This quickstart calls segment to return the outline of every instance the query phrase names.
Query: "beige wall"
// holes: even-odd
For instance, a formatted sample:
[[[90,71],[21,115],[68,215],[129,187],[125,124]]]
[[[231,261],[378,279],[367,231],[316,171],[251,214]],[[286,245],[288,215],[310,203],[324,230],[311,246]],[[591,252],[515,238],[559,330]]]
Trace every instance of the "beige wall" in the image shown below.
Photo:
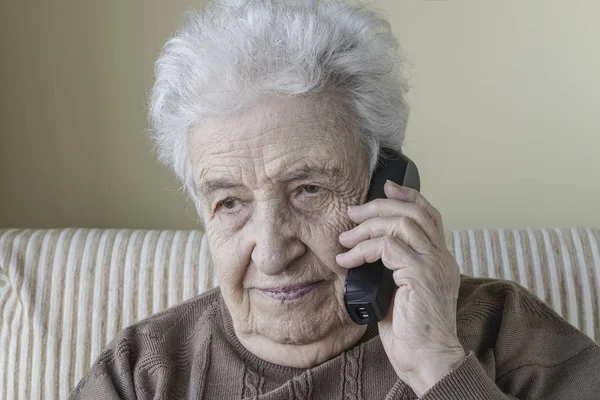
[[[600,226],[600,138],[596,119],[600,112],[600,24],[595,20],[600,13],[599,1],[534,0],[472,1],[382,0],[376,2],[389,13],[394,29],[413,64],[410,100],[413,109],[405,150],[421,169],[423,194],[443,212],[446,229]],[[25,0],[2,3],[0,12],[0,227],[63,227],[196,228],[195,212],[168,171],[156,163],[143,131],[146,127],[144,101],[152,80],[152,64],[165,40],[182,20],[184,10],[194,6],[194,1],[107,0],[94,2]]]

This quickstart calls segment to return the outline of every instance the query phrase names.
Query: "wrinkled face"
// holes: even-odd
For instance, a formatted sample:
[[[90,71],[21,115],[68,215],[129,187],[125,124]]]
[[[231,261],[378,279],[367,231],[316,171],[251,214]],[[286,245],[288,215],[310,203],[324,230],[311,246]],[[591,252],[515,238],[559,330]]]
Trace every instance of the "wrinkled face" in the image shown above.
[[[325,97],[264,100],[232,118],[211,120],[194,131],[188,137],[201,210],[213,261],[219,272],[219,284],[238,335],[262,335],[277,343],[306,344],[355,326],[347,315],[343,301],[343,285],[347,271],[337,265],[334,257],[345,249],[338,242],[339,233],[354,226],[347,216],[347,206],[361,203],[367,193],[368,171],[365,153],[355,134],[349,130],[344,117],[333,100]]]

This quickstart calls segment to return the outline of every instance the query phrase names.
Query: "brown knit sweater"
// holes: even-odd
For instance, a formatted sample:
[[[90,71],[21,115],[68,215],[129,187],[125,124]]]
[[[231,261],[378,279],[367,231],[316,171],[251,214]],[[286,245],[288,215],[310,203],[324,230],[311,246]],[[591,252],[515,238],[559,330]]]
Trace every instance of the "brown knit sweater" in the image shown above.
[[[216,289],[149,318],[121,332],[103,352],[72,394],[71,399],[258,399],[268,400],[317,399],[417,399],[412,390],[397,377],[388,361],[379,338],[376,325],[369,326],[363,338],[351,349],[324,363],[306,370],[280,366],[264,361],[246,350],[235,337],[231,319],[219,291]],[[457,317],[459,338],[469,355],[460,365],[424,395],[422,399],[472,400],[501,399],[600,399],[600,347],[588,337],[570,325],[528,291],[513,282],[463,277],[459,296]]]

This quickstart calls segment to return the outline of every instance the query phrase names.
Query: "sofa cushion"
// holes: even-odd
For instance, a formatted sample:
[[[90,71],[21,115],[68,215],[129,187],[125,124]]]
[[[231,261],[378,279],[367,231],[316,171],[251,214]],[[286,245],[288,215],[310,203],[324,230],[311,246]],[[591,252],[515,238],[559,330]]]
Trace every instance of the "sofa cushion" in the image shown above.
[[[13,230],[0,230],[0,398],[15,399],[46,398],[66,398],[105,345],[122,329],[148,316],[216,286],[216,274],[209,262],[206,238],[202,231],[163,231],[72,229],[44,230]],[[513,280],[528,288],[566,319],[600,343],[600,229],[575,229],[473,230],[447,232],[446,242],[464,274]]]

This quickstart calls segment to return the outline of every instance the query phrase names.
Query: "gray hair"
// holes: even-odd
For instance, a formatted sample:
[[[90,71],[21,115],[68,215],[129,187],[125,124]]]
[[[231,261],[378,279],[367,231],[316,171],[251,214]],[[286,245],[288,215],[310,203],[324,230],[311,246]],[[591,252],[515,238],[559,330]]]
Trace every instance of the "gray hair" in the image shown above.
[[[204,10],[190,13],[185,24],[166,44],[155,66],[156,79],[149,100],[151,126],[150,135],[155,143],[159,160],[171,168],[195,199],[195,187],[187,142],[187,133],[208,118],[223,117],[235,113],[261,96],[288,96],[333,93],[349,113],[349,120],[364,145],[371,173],[376,165],[379,148],[388,147],[400,150],[403,142],[409,110],[404,98],[408,88],[402,69],[403,59],[388,22],[380,13],[362,4],[351,5],[342,0],[215,0],[208,3]]]

